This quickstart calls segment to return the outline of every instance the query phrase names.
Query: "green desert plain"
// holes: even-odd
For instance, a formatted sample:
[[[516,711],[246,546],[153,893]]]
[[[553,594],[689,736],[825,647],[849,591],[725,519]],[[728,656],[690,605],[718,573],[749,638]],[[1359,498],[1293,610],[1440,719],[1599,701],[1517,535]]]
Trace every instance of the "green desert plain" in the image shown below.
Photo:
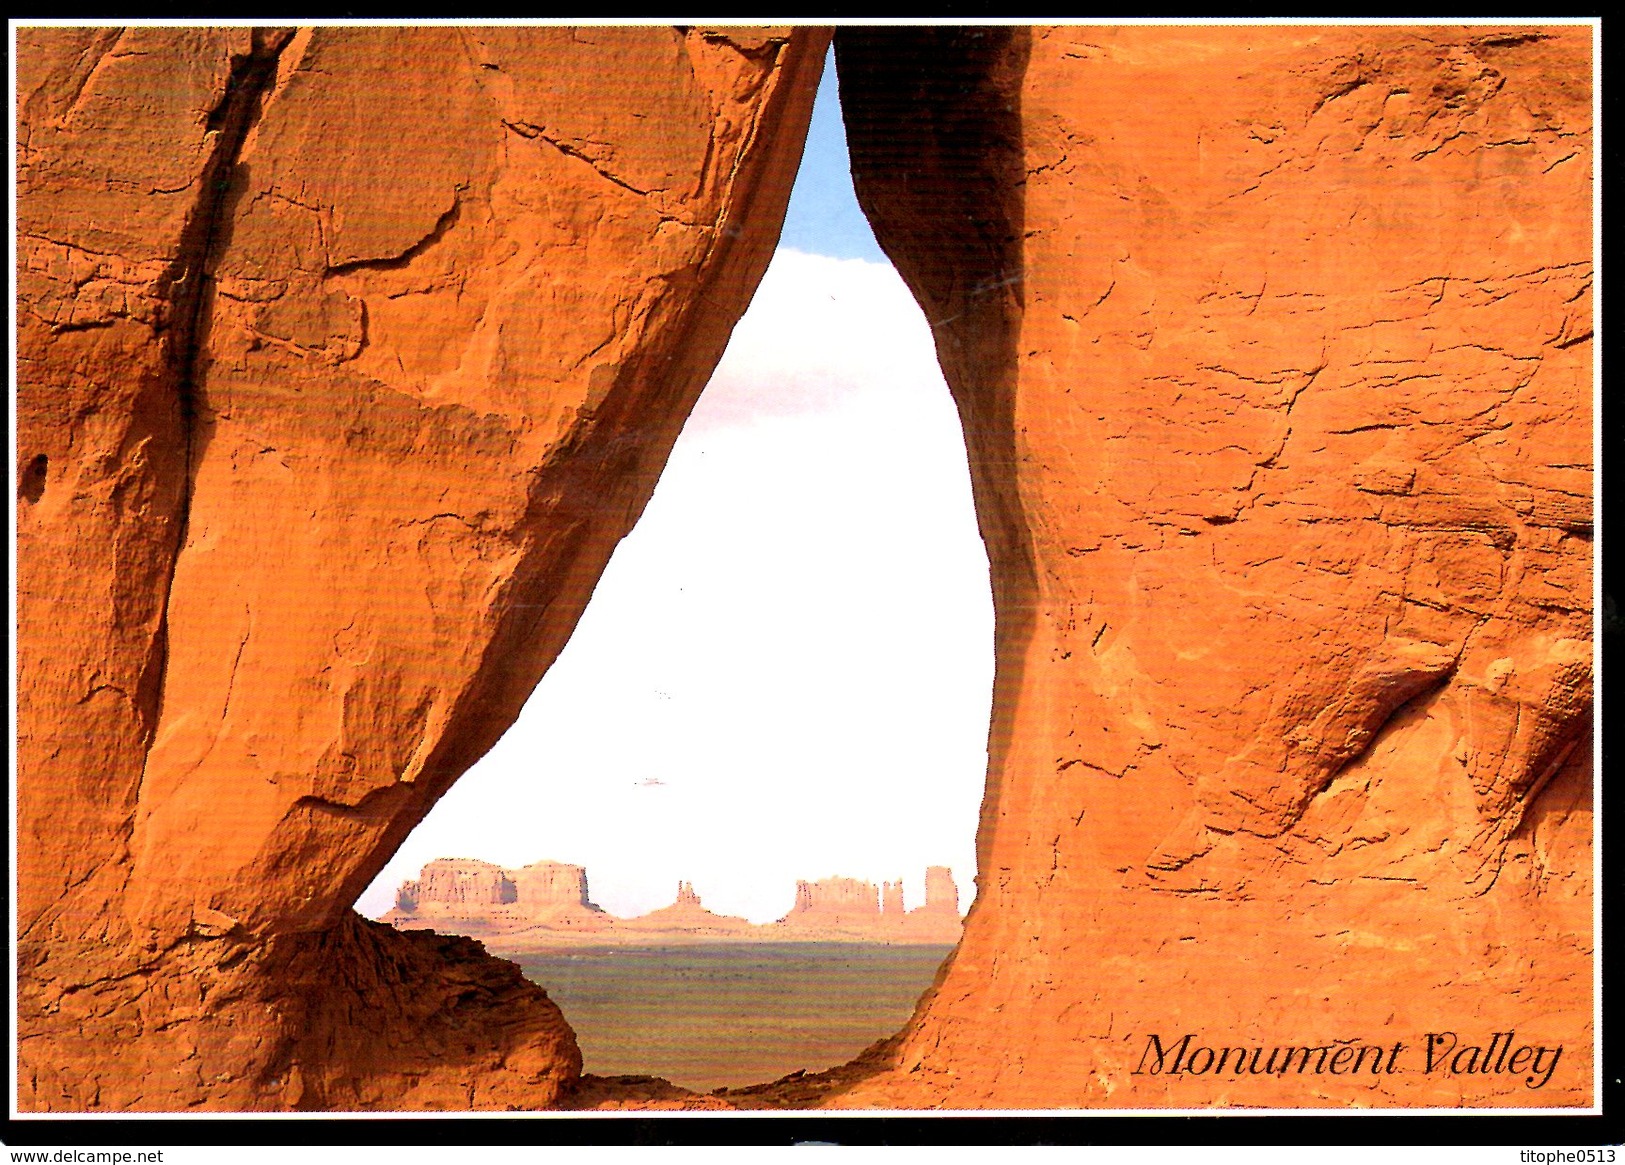
[[[654,1075],[696,1092],[763,1083],[802,1069],[813,1073],[842,1063],[901,1028],[953,946],[827,942],[745,943],[587,947],[513,956],[529,979],[545,987],[575,1028],[586,1072],[602,1075]]]

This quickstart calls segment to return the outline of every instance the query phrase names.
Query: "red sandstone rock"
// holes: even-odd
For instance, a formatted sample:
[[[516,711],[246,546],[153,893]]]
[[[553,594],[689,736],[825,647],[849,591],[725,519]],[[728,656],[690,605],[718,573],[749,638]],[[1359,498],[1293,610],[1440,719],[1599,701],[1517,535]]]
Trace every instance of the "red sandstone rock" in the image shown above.
[[[1586,28],[1405,28],[842,29],[835,40],[858,192],[882,243],[923,304],[963,417],[999,616],[992,759],[979,837],[980,888],[959,949],[884,1072],[833,1103],[1016,1107],[1187,1105],[1578,1105],[1592,1102],[1591,30]],[[1152,1033],[1171,1041],[1188,1032],[1207,1045],[1406,1043],[1408,1072],[1379,1076],[1134,1075]],[[1420,1043],[1437,1030],[1563,1045],[1563,1065],[1538,1092],[1522,1076],[1425,1074]]]
[[[811,29],[25,29],[19,38],[19,781],[22,1109],[547,1106],[580,1069],[570,1032],[544,994],[471,948],[362,926],[348,906],[441,793],[507,726],[569,633],[612,548],[642,511],[666,454],[770,257],[800,149],[828,34]],[[418,1035],[462,1030],[455,1054]],[[345,987],[323,974],[322,959],[345,961]]]
[[[568,634],[610,552],[642,508],[671,444],[768,259],[798,152],[816,39],[648,29],[319,29],[293,42],[239,160],[198,391],[193,496],[169,602],[170,651],[163,708],[143,779],[128,911],[158,939],[182,931],[195,908],[221,910],[250,928],[328,926],[449,783],[501,735]],[[418,82],[399,68],[405,58],[445,62]],[[217,812],[222,789],[232,790],[233,812]],[[199,832],[205,805],[217,825]]]
[[[188,469],[187,358],[196,341],[208,193],[229,170],[227,140],[240,131],[247,105],[226,95],[233,60],[263,61],[286,36],[247,30],[26,28],[17,30],[18,136],[17,406],[20,495],[17,502],[18,933],[47,943],[122,932],[120,893],[128,874],[131,816],[159,709],[166,654],[164,615],[170,576],[185,519]]]

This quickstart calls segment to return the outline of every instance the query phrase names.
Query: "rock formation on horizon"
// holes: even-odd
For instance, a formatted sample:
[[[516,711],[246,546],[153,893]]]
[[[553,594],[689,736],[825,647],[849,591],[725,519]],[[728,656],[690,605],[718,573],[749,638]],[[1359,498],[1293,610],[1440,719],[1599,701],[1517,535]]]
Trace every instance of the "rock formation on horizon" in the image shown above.
[[[880,916],[878,891],[874,883],[853,878],[836,876],[815,881],[801,880],[797,882],[793,908],[781,921],[785,925],[839,926],[843,923],[856,924],[870,924]]]
[[[699,896],[689,882],[680,882],[674,902],[670,905],[631,919],[617,920],[617,928],[634,935],[652,936],[651,942],[663,937],[711,937],[735,940],[750,937],[759,929],[743,917],[719,915],[705,908]]]
[[[589,900],[585,867],[542,860],[515,871],[481,860],[442,858],[426,863],[418,878],[401,883],[394,908],[381,917],[382,922],[401,930],[423,929],[480,939],[494,950],[508,954],[544,949],[556,944],[657,942],[665,939],[710,938],[731,941],[844,941],[950,943],[957,941],[961,926],[955,883],[947,866],[927,868],[925,905],[905,912],[902,882],[886,883],[890,909],[881,909],[873,883],[843,877],[797,882],[795,907],[779,922],[758,926],[741,917],[719,915],[705,908],[690,882],[679,881],[673,904],[634,918],[615,917]]]
[[[871,882],[841,876],[797,883],[795,902],[790,912],[773,926],[788,934],[816,935],[822,938],[890,942],[957,942],[961,931],[957,889],[949,867],[935,866],[926,868],[926,903],[911,911],[906,910],[902,881],[885,882],[879,892]]]
[[[902,1033],[809,1103],[857,1107],[1568,1107],[1599,1101],[1593,1074],[1593,30],[1583,25],[844,27],[834,36],[855,188],[878,238],[925,311],[960,416],[993,586],[997,667],[974,900],[960,944]],[[775,247],[830,32],[816,28],[17,28],[17,1105],[22,1112],[549,1108],[577,1102],[580,1053],[554,1002],[473,942],[367,923],[350,906],[439,797],[503,733],[572,630],[615,544],[631,527]],[[1150,1033],[1253,1044],[1415,1043],[1443,1027],[1563,1046],[1562,1063],[1538,1092],[1506,1073],[1198,1077],[1134,1072]]]
[[[416,913],[421,909],[426,912],[438,909],[478,909],[512,903],[517,896],[514,884],[501,868],[490,863],[471,859],[438,859],[425,866],[417,880],[404,882],[396,893],[396,909],[404,913]]]
[[[942,866],[930,866],[925,871],[925,901],[921,909],[933,914],[950,915],[957,920],[960,916],[958,887],[953,878],[950,868]],[[899,899],[901,896],[901,887],[899,883]]]
[[[612,924],[612,918],[590,900],[585,867],[542,860],[513,871],[476,859],[438,859],[424,865],[418,879],[404,882],[397,892],[396,907],[379,920],[402,929],[427,925],[442,933],[459,933],[480,938],[502,931],[537,926],[574,932],[603,930]]]

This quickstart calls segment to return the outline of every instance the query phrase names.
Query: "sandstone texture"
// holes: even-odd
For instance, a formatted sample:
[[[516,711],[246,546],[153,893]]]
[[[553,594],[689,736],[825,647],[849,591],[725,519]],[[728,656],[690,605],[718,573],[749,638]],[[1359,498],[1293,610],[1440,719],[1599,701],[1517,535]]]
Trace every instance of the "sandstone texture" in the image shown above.
[[[571,630],[611,550],[641,512],[673,440],[771,257],[829,35],[820,30],[668,28],[139,28],[18,30],[19,1023],[21,1108],[536,1107],[552,1103],[580,1070],[572,1035],[546,995],[465,941],[406,935],[356,919],[349,905],[437,798],[505,729]]]
[[[926,310],[961,418],[994,586],[998,664],[975,897],[960,946],[904,1031],[844,1069],[705,1102],[643,1078],[581,1080],[573,1034],[547,995],[472,941],[366,923],[349,906],[438,797],[505,729],[570,632],[616,542],[630,527],[775,245],[829,32],[690,28],[19,28],[17,44],[18,1106],[33,1111],[609,1107],[1577,1106],[1593,1102],[1592,30],[1480,26],[843,27],[835,41],[857,192],[882,244]],[[1149,1037],[1211,1048],[1394,1048],[1398,1072],[1145,1070]],[[1491,1070],[1423,1069],[1429,1032],[1501,1050]],[[523,870],[429,887],[500,899]],[[1512,1043],[1548,1049],[1549,1077],[1500,1068]],[[869,885],[864,907],[891,918],[898,902]],[[572,885],[553,870],[535,875],[542,899]]]
[[[998,677],[975,901],[960,946],[884,1071],[833,1103],[975,1106],[1582,1105],[1593,1101],[1591,35],[1588,28],[840,29],[835,45],[859,202],[926,312],[963,419],[998,608]],[[1135,1074],[1153,1033],[1170,1044],[1189,1032],[1202,1047],[1405,1045],[1396,1073],[1309,1071]],[[1496,1031],[1564,1052],[1538,1091],[1526,1073],[1423,1071],[1427,1032],[1485,1049]]]

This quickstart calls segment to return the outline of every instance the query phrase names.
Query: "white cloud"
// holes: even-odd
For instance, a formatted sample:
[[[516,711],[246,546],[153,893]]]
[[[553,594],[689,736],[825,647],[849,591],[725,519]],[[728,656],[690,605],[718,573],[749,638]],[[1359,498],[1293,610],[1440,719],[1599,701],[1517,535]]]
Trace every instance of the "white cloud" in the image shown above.
[[[357,905],[368,914],[388,909],[393,887],[434,856],[474,856],[515,866],[544,857],[587,865],[596,901],[620,915],[668,904],[678,879],[691,880],[710,908],[766,922],[790,908],[795,879],[844,874],[874,879],[906,877],[911,905],[921,900],[924,865],[951,864],[969,904],[992,672],[992,613],[985,556],[974,524],[962,436],[920,311],[890,266],[780,251],[675,450],[641,522],[617,550],[575,635],[507,735],[435,808]]]
[[[929,330],[902,279],[889,264],[833,258],[783,248],[776,253],[751,306],[735,330],[728,349],[689,421],[689,430],[708,430],[762,418],[819,412],[855,399],[906,406],[927,393],[944,394]]]

